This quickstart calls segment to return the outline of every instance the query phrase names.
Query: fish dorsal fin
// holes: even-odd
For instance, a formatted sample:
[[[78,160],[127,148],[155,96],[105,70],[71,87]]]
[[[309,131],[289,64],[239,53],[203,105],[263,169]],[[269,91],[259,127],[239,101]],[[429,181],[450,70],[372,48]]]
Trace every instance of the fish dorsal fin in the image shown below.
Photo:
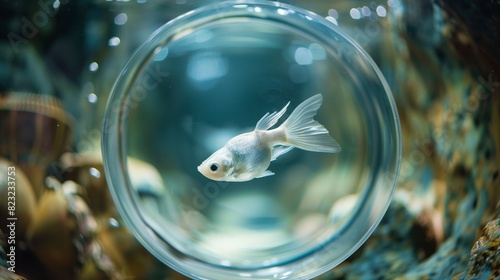
[[[258,121],[256,125],[255,130],[267,130],[276,124],[279,119],[280,118],[281,118],[286,111],[287,108],[290,103],[291,102],[288,102],[283,109],[278,112],[268,113],[267,113]]]

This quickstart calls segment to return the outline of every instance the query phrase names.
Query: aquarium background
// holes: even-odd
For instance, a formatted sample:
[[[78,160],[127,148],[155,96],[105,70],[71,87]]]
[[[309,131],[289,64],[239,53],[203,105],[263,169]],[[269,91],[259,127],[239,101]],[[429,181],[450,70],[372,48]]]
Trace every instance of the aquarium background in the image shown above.
[[[500,21],[498,2],[468,2],[468,1],[285,1],[325,16],[362,45],[380,67],[395,97],[403,131],[403,156],[398,185],[387,214],[366,244],[345,262],[317,279],[493,279],[499,276]],[[0,25],[0,151],[2,172],[1,178],[2,278],[16,277],[8,271],[11,249],[8,243],[10,230],[6,223],[8,167],[17,166],[15,273],[28,279],[186,279],[155,259],[134,238],[123,223],[110,198],[100,157],[101,124],[109,92],[121,69],[137,47],[157,28],[172,18],[213,1],[2,1],[0,10],[3,19]],[[162,154],[155,141],[162,141],[147,134],[158,124],[153,116],[157,112],[163,113],[159,103],[146,99],[138,101],[137,110],[146,107],[151,110],[141,114],[130,140],[152,143],[143,148],[151,153]],[[139,174],[147,174],[141,193],[154,204],[159,175],[142,161],[131,162]],[[186,70],[196,79],[189,84],[195,87],[218,86],[196,81],[219,78],[205,76],[189,63]],[[277,80],[259,80],[269,90],[279,91],[291,87]],[[303,194],[309,202],[324,200],[321,192],[311,191]],[[300,90],[308,81],[306,75],[291,75],[299,85],[290,89]],[[322,219],[316,216],[301,225],[305,232]],[[265,111],[242,119],[251,127]],[[214,52],[196,61],[213,61]],[[346,113],[344,121],[353,120],[358,115]],[[131,156],[141,158],[140,150],[131,151]],[[181,77],[158,77],[178,81]],[[224,64],[219,64],[219,73],[224,73]],[[210,98],[200,103],[209,107]],[[185,111],[196,104],[184,104]],[[303,207],[317,208],[319,204],[307,205]],[[179,157],[177,165],[186,161]]]

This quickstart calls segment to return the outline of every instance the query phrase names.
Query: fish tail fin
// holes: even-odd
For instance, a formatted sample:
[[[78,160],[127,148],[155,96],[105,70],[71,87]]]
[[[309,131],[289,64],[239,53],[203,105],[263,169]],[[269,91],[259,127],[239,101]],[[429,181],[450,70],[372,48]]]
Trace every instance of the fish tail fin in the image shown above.
[[[281,126],[285,133],[286,139],[288,144],[304,150],[316,152],[333,153],[339,152],[342,150],[340,146],[329,134],[328,130],[318,122],[313,119],[321,105],[323,100],[323,96],[320,93],[311,97],[298,105],[288,118]]]

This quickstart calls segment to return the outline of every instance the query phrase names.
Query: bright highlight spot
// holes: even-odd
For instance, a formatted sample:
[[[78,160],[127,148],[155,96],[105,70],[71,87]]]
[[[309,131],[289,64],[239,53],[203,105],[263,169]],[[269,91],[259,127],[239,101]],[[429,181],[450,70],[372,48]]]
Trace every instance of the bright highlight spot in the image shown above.
[[[108,45],[111,46],[118,46],[120,43],[120,39],[117,37],[113,37],[108,40]]]
[[[165,59],[168,55],[169,51],[168,47],[164,47],[162,48],[158,47],[155,51],[156,54],[154,58],[154,61],[161,61]]]
[[[300,65],[308,65],[312,63],[313,59],[312,55],[309,49],[302,47],[300,47],[296,49],[294,57],[296,62]]]
[[[108,223],[109,221],[109,225],[113,228],[119,228],[120,224],[119,223],[116,219],[112,218],[109,218]]]
[[[378,6],[376,9],[376,11],[377,15],[381,17],[385,17],[387,15],[387,11],[386,11],[385,7],[381,6]]]
[[[338,26],[338,24],[337,19],[331,16],[327,16],[326,19],[334,24]]]
[[[90,175],[96,178],[100,178],[101,176],[101,174],[99,170],[93,167],[92,166],[89,170]]]
[[[359,19],[361,18],[361,14],[358,9],[354,8],[353,7],[350,11],[350,14],[351,18],[355,19]]]
[[[96,103],[98,99],[96,95],[94,93],[90,93],[88,96],[88,101],[91,103]]]
[[[329,9],[328,14],[330,16],[336,19],[338,19],[338,12],[334,9]]]
[[[290,11],[280,8],[277,10],[278,14],[283,15],[287,15],[290,13],[288,12]]]
[[[89,66],[89,70],[93,72],[97,71],[99,67],[98,63],[96,62],[92,62]]]
[[[127,14],[123,13],[118,14],[115,18],[114,21],[114,23],[117,25],[122,25],[126,23],[128,19]]]

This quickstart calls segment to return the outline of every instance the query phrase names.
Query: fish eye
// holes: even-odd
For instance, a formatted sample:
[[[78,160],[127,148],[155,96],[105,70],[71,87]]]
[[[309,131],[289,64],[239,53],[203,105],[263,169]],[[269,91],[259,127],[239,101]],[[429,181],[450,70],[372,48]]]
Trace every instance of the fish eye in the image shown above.
[[[212,163],[210,166],[210,170],[215,173],[219,170],[219,166],[220,167],[218,163]]]

